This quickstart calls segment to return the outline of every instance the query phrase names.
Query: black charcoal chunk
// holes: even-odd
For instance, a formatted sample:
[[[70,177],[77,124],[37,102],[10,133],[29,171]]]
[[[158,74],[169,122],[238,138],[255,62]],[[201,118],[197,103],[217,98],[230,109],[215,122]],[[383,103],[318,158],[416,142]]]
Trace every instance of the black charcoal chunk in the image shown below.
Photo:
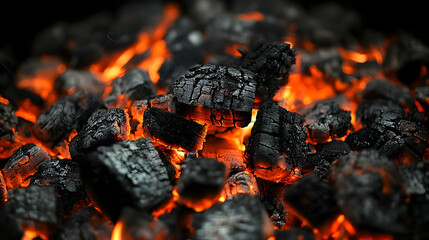
[[[396,124],[396,123],[402,119],[405,119],[405,112],[401,106],[391,101],[382,99],[375,99],[371,100],[366,100],[361,103],[358,108],[356,112],[356,116],[360,121],[360,122],[366,126],[369,126],[381,132],[385,131],[388,127],[393,128]]]
[[[249,143],[246,149],[246,157],[248,160],[251,168],[255,171],[255,175],[267,180],[278,181],[282,180],[287,181],[288,176],[292,176],[293,168],[305,163],[308,150],[308,146],[306,142],[307,132],[303,124],[302,118],[299,114],[290,112],[279,106],[274,101],[266,101],[261,105],[251,132],[251,136],[248,139]]]
[[[107,107],[101,99],[101,98],[94,96],[88,96],[90,97],[85,97],[79,101],[79,107],[75,113],[73,117],[73,125],[72,129],[77,129],[75,130],[80,131],[87,121],[96,110],[102,109],[107,110]]]
[[[46,161],[50,161],[51,159],[50,155],[43,149],[39,146],[33,143],[29,143],[21,147],[15,151],[6,164],[5,168],[3,170],[3,175],[5,179],[8,189],[13,189],[22,186],[24,187],[28,185],[30,181],[29,177],[37,171],[40,164]]]
[[[268,97],[272,97],[283,84],[284,86],[287,82],[291,66],[295,64],[295,59],[296,53],[294,49],[291,49],[289,44],[283,43],[259,43],[253,47],[248,51],[241,50],[242,56],[238,65],[255,73],[255,79],[257,82],[257,91],[263,96]]]
[[[0,170],[0,210],[2,210],[7,200],[7,188],[6,183],[4,179],[3,175]]]
[[[352,133],[347,137],[345,142],[349,145],[350,149],[354,151],[359,151],[365,149],[374,149],[375,145],[375,144],[378,140],[379,136],[379,132],[377,130],[370,128],[363,128],[359,130]]]
[[[124,110],[116,108],[112,108],[107,110],[101,109],[92,114],[82,129],[71,141],[69,146],[70,148],[70,153],[73,159],[80,158],[84,154],[94,149],[98,146],[111,144],[121,140],[127,139],[130,129],[128,115]]]
[[[314,240],[316,239],[312,232],[309,231],[304,229],[298,228],[295,228],[285,231],[276,230],[275,233],[275,239],[278,240]]]
[[[82,178],[87,187],[88,193],[97,204],[100,209],[114,221],[118,219],[123,207],[128,206],[144,211],[150,212],[161,206],[165,202],[172,197],[172,187],[170,183],[167,171],[161,159],[149,138],[143,138],[133,141],[124,141],[108,146],[100,146],[95,150],[85,155],[85,157],[80,163]]]
[[[179,115],[167,111],[162,109],[151,107],[144,112],[143,125],[146,131],[148,131],[149,135],[153,141],[165,145],[170,148],[181,149],[192,152],[202,149],[204,140],[206,133],[206,129],[204,126],[190,120],[188,120]]]
[[[163,109],[174,112],[171,108],[171,103],[173,98],[173,94],[167,94],[165,95],[157,95],[154,97],[149,99],[139,100],[133,101],[133,102],[131,106],[131,111],[132,119],[136,120],[137,122],[142,123],[143,121],[143,117],[144,113],[148,108],[152,107],[156,108]]]
[[[88,95],[92,95],[100,97],[103,93],[104,89],[104,84],[97,79],[91,72],[82,70],[68,69],[56,78],[54,85],[54,89],[61,95],[66,95],[72,92],[82,92]]]
[[[402,234],[408,232],[406,211],[405,196],[402,190],[403,189],[401,177],[396,168],[395,164],[384,156],[373,150],[365,150],[361,152],[351,152],[347,155],[340,158],[336,164],[331,167],[329,176],[335,190],[337,200],[342,212],[349,221],[356,227],[360,229]]]
[[[342,156],[346,155],[350,152],[350,148],[346,142],[340,141],[334,141],[322,144],[316,145],[316,153],[309,156],[309,162],[313,165],[308,167],[314,167],[314,172],[318,177],[322,179],[326,177],[331,164]]]
[[[270,236],[264,236],[264,222],[267,217],[264,209],[258,197],[245,194],[239,194],[228,199],[223,203],[219,203],[214,205],[206,211],[200,213],[196,213],[192,222],[192,225],[195,229],[194,239],[198,240],[205,239],[225,239],[248,240],[258,240],[267,238]]]
[[[4,104],[0,102],[0,143],[9,142],[13,142],[15,138],[15,133],[13,132],[17,129],[18,123],[18,119],[14,110],[13,110],[12,106]],[[0,100],[2,99],[0,95]]]
[[[123,94],[128,98],[132,100],[138,100],[148,98],[154,96],[157,92],[150,78],[149,74],[145,71],[138,68],[129,71],[123,76],[116,79],[111,83],[112,89],[109,96],[105,100],[106,105],[112,105],[121,94]]]
[[[241,193],[247,193],[252,195],[256,195],[260,193],[259,192],[256,180],[254,176],[250,173],[246,171],[240,171],[238,172],[230,175],[228,178],[224,187],[224,191],[226,198]]]
[[[322,143],[326,142],[330,139],[336,140],[337,139],[343,137],[347,134],[349,130],[353,129],[351,122],[351,118],[350,111],[346,111],[340,108],[338,104],[334,102],[328,102],[324,103],[320,103],[313,106],[304,116],[304,121],[309,133],[309,137],[316,143]]]
[[[424,161],[414,163],[406,164],[399,167],[399,173],[401,174],[406,191],[410,195],[424,195],[429,196],[429,163]]]
[[[68,159],[57,159],[41,163],[36,173],[31,176],[30,185],[49,186],[54,186],[59,196],[59,200],[61,204],[61,208],[62,216],[67,216],[78,211],[89,204],[83,184],[80,177],[80,172],[78,163]]]
[[[195,159],[190,159],[186,161],[184,165],[182,165],[182,171],[178,183],[179,201],[191,208],[203,210],[208,208],[218,200],[226,180],[226,167],[223,163],[211,158],[199,158]]]
[[[176,104],[176,112],[180,115],[193,120],[203,121],[211,125],[227,127],[243,127],[247,126],[251,119],[251,114],[255,98],[256,86],[253,73],[247,70],[221,66],[211,65],[195,66],[189,69],[188,73],[176,80],[173,90]]]
[[[334,193],[334,191],[330,185],[322,180],[313,173],[311,173],[300,179],[286,190],[283,199],[286,205],[290,208],[301,218],[309,223],[313,227],[318,228],[324,225],[329,220],[331,220],[340,213]]]

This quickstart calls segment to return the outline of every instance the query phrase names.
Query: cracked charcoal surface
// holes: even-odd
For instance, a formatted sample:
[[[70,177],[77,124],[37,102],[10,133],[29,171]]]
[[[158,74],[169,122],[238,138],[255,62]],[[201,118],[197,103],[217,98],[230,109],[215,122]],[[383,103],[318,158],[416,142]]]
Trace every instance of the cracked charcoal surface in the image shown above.
[[[255,79],[258,85],[257,88],[258,93],[259,93],[266,97],[272,97],[282,85],[286,85],[291,66],[295,64],[295,59],[296,53],[294,49],[291,49],[289,44],[283,43],[259,43],[253,47],[248,51],[241,51],[242,55],[238,65],[255,73]]]
[[[121,211],[124,206],[128,206],[136,208],[140,210],[151,211],[169,199],[172,195],[172,187],[170,183],[167,171],[162,161],[149,138],[144,138],[133,141],[124,141],[108,146],[101,146],[86,155],[80,165],[83,180],[87,187],[87,191],[91,197],[103,211],[113,220],[117,220]]]
[[[94,95],[100,97],[102,96],[104,89],[104,84],[97,79],[91,72],[87,71],[72,69],[67,69],[65,72],[58,76],[54,83],[54,89],[61,95],[67,95],[70,91],[77,92],[82,92],[88,95]]]
[[[247,70],[221,66],[211,65],[200,66],[198,65],[190,68],[188,73],[176,80],[173,88],[173,92],[176,102],[176,112],[181,115],[193,120],[199,120],[212,125],[228,127],[242,127],[247,126],[251,119],[251,114],[255,98],[256,84],[253,73]]]
[[[150,78],[149,74],[145,71],[138,68],[129,71],[122,77],[117,78],[111,83],[112,89],[109,96],[105,100],[105,104],[109,105],[113,104],[119,96],[119,95],[123,94],[133,100],[138,100],[154,96],[157,92]]]
[[[169,147],[178,149],[182,148],[191,152],[203,149],[203,144],[206,133],[206,129],[204,126],[190,120],[188,120],[179,115],[167,111],[162,109],[150,107],[144,113],[143,122],[143,126],[149,133],[151,139]]]
[[[12,107],[13,106],[2,104],[4,103],[0,103],[0,143],[2,143],[5,141],[11,142],[14,141],[15,137],[14,130],[16,130],[18,125],[18,119]]]
[[[80,132],[79,130],[77,136],[72,139],[70,143],[70,154],[73,159],[77,159],[83,156],[83,154],[92,150],[101,145],[108,145],[127,138],[130,130],[128,116],[124,110],[116,108],[112,108],[107,110],[101,109],[92,114]]]
[[[49,186],[54,186],[59,195],[59,199],[63,210],[61,215],[69,215],[80,210],[82,208],[89,203],[83,184],[80,177],[80,172],[78,163],[68,159],[54,159],[56,160],[41,163],[36,173],[32,177],[31,175],[30,185]]]
[[[245,171],[241,171],[236,173],[229,176],[226,182],[224,189],[224,193],[225,193],[227,198],[231,196],[235,195],[239,193],[247,193],[252,195],[256,195],[260,193],[258,189],[257,184],[255,177],[251,174]]]
[[[316,228],[321,226],[329,219],[334,217],[340,213],[334,193],[334,191],[330,185],[322,180],[312,172],[299,180],[287,189],[283,199],[286,204],[300,214],[302,218],[303,218]]]
[[[319,178],[324,179],[327,175],[329,169],[331,165],[334,161],[338,159],[342,156],[346,155],[350,152],[350,148],[346,142],[340,141],[334,141],[322,144],[318,144],[316,147],[317,152],[313,155],[310,155],[309,158],[310,168],[314,166],[314,172]]]
[[[2,210],[6,202],[7,198],[7,188],[6,183],[4,179],[3,175],[0,170],[0,210]]]
[[[258,240],[263,239],[263,225],[266,214],[264,209],[258,197],[245,194],[240,194],[228,199],[223,203],[217,203],[207,210],[203,212],[195,214],[192,224],[195,229],[195,240],[212,239],[225,239],[248,240]]]
[[[256,176],[269,180],[277,181],[286,177],[290,174],[293,167],[305,164],[308,146],[305,141],[307,136],[306,129],[303,124],[301,116],[296,113],[292,113],[281,107],[272,101],[266,101],[261,106],[258,112],[255,123],[251,131],[251,135],[248,140],[250,142],[246,148],[246,156],[249,162],[250,166],[255,172]]]
[[[405,196],[402,190],[402,181],[394,163],[376,151],[372,150],[365,150],[361,152],[351,152],[345,156],[340,158],[336,164],[331,167],[329,177],[332,182],[341,211],[352,224],[358,228],[377,230],[389,233],[406,233],[408,230],[406,224],[406,213]]]
[[[322,143],[326,142],[330,139],[337,139],[342,137],[346,135],[349,130],[353,129],[351,122],[351,118],[350,111],[342,110],[338,104],[334,102],[327,103],[321,103],[317,104],[304,115],[304,120],[310,136],[311,140],[317,143]]]

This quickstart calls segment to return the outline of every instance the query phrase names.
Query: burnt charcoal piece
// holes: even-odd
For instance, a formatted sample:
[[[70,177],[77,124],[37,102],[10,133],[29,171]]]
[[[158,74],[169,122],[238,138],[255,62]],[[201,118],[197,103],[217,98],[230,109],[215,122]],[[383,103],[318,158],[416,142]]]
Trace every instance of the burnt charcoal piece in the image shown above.
[[[78,132],[77,136],[73,138],[69,145],[70,149],[70,153],[73,159],[77,159],[86,153],[94,149],[98,146],[111,144],[128,138],[130,130],[128,115],[124,110],[116,108],[112,108],[107,110],[102,109],[95,112],[87,121],[82,130]]]
[[[405,119],[405,112],[401,106],[391,101],[382,99],[375,99],[373,100],[364,100],[358,107],[356,112],[356,116],[360,121],[363,125],[369,126],[381,132],[385,131],[389,127],[394,127],[397,122],[402,119]]]
[[[78,211],[90,203],[87,198],[83,184],[80,177],[80,172],[78,163],[68,159],[56,159],[52,161],[41,162],[37,171],[31,178],[30,185],[49,186],[54,186],[59,196],[59,200],[61,204],[62,212],[61,216],[67,216]]]
[[[342,67],[343,61],[342,57],[340,53],[337,49],[333,48],[326,49],[322,49],[315,52],[310,55],[304,55],[302,58],[302,71],[308,74],[311,74],[310,69],[314,65],[323,75],[323,77],[329,80],[339,79],[344,82],[348,82],[348,77],[343,71]]]
[[[429,163],[424,161],[416,162],[417,163],[406,164],[399,167],[399,172],[402,177],[403,181],[406,191],[409,195],[429,195]]]
[[[215,158],[219,161],[223,162],[227,167],[227,168],[232,170],[235,169],[245,169],[245,161],[242,150],[239,149],[235,143],[234,145],[231,137],[235,133],[231,132],[226,132],[226,134],[232,133],[230,135],[226,135],[224,139],[219,133],[217,136],[207,135],[203,150],[200,152],[201,156],[208,158]]]
[[[197,211],[205,210],[218,200],[226,180],[226,167],[223,163],[211,158],[198,158],[196,159],[188,159],[182,167],[182,172],[178,182],[179,201],[188,207],[195,209]]]
[[[131,108],[131,112],[132,118],[140,123],[144,122],[143,121],[143,117],[144,113],[147,109],[151,107],[168,110],[171,111],[170,105],[173,98],[173,94],[167,94],[165,95],[158,95],[152,98],[143,100],[138,100],[133,102]]]
[[[73,117],[73,125],[72,129],[77,129],[75,130],[80,131],[87,121],[96,110],[103,109],[107,110],[107,108],[104,103],[100,98],[93,96],[89,96],[89,97],[81,99],[79,103],[79,107]]]
[[[123,94],[128,98],[132,100],[138,100],[148,98],[154,96],[157,92],[150,78],[149,74],[145,71],[138,68],[132,69],[134,70],[129,71],[122,77],[116,79],[111,83],[112,89],[109,96],[105,100],[105,104],[109,105],[113,104],[120,95]]]
[[[375,145],[379,138],[380,133],[376,130],[371,128],[366,127],[368,128],[363,128],[357,131],[352,133],[347,137],[345,141],[349,146],[351,150],[355,151],[359,151],[365,149],[373,149]]]
[[[316,239],[312,232],[308,231],[304,229],[298,228],[294,228],[286,231],[282,231],[276,230],[275,233],[275,239],[278,240],[314,240]]]
[[[13,150],[8,151],[7,149],[13,149],[13,147],[15,140],[15,130],[17,129],[18,125],[18,119],[12,107],[12,106],[1,103],[1,100],[5,99],[0,96],[0,145],[5,151],[1,153],[0,152],[0,157],[7,157],[11,156],[7,154],[7,152],[11,152]]]
[[[71,69],[67,69],[67,70],[57,77],[54,83],[54,89],[61,95],[66,95],[71,93],[69,92],[82,92],[88,95],[92,95],[100,97],[103,93],[104,89],[104,84],[97,79],[91,72],[82,70]]]
[[[202,149],[204,140],[206,133],[206,129],[204,126],[190,120],[188,120],[174,113],[171,113],[165,110],[156,108],[149,108],[144,112],[143,123],[144,128],[153,141],[174,149],[183,149],[190,152],[194,152]]]
[[[59,240],[75,240],[98,239],[110,239],[113,228],[113,224],[103,215],[94,208],[92,207],[86,207],[80,211],[66,218],[60,232],[56,235],[54,239]]]
[[[309,162],[310,168],[314,165],[314,173],[321,179],[325,178],[331,165],[334,161],[338,159],[342,156],[346,155],[350,152],[350,148],[346,142],[340,141],[333,141],[327,143],[316,145],[316,154],[309,156]]]
[[[0,170],[0,210],[2,210],[7,199],[7,187],[3,176]]]
[[[124,141],[108,146],[100,146],[95,150],[85,155],[85,157],[80,163],[82,178],[87,187],[88,193],[91,197],[103,211],[107,215],[114,221],[118,220],[121,211],[124,206],[129,206],[141,210],[149,212],[158,207],[172,197],[172,187],[170,183],[167,171],[161,159],[149,138],[144,138],[133,141]],[[111,189],[115,189],[114,194]]]
[[[195,229],[195,234],[193,239],[197,240],[208,239],[224,239],[247,240],[255,240],[266,239],[270,236],[265,236],[264,229],[264,224],[269,224],[266,220],[267,216],[263,206],[258,197],[246,194],[239,194],[228,199],[223,203],[216,204],[207,210],[203,212],[195,214],[192,224]]]
[[[305,163],[308,147],[306,142],[307,132],[303,124],[301,116],[296,113],[292,113],[281,107],[272,101],[266,101],[261,105],[251,132],[251,136],[248,139],[249,143],[246,149],[246,157],[249,162],[249,167],[254,170],[255,175],[264,179],[274,181],[287,181],[294,167],[299,166]]]
[[[255,99],[256,83],[252,72],[244,69],[212,65],[198,66],[198,65],[190,68],[188,73],[176,80],[173,90],[176,104],[176,112],[180,115],[193,120],[203,121],[211,125],[227,127],[245,127],[250,123],[253,104]]]
[[[239,66],[255,73],[255,79],[257,82],[257,92],[266,97],[272,97],[282,85],[286,85],[291,66],[295,64],[295,58],[296,54],[294,49],[291,49],[289,44],[283,43],[259,43],[247,51],[240,49],[242,56],[240,60]]]
[[[324,143],[331,139],[335,140],[344,136],[348,133],[349,130],[353,129],[353,125],[351,123],[351,118],[350,111],[346,111],[340,108],[338,104],[334,102],[329,102],[325,103],[321,103],[317,104],[304,115],[304,121],[309,133],[309,136],[313,142],[318,143]]]
[[[26,228],[31,229],[37,233],[49,236],[55,232],[59,222],[58,209],[57,194],[54,187],[28,186],[30,187],[13,189],[8,192],[8,202],[6,203],[4,211],[19,219],[20,225]]]
[[[8,189],[13,189],[19,187],[26,187],[30,182],[29,177],[35,173],[42,162],[51,160],[50,154],[43,149],[35,144],[31,143],[23,146],[16,150],[7,162],[5,167],[3,171],[3,175]]]
[[[336,193],[337,200],[342,212],[345,216],[353,225],[359,229],[382,231],[388,233],[408,233],[406,211],[405,196],[402,190],[403,187],[400,175],[396,169],[395,164],[384,156],[373,150],[365,150],[361,152],[351,152],[347,155],[340,158],[336,164],[331,167],[329,175]]]
[[[254,176],[246,171],[240,171],[228,177],[224,189],[225,196],[228,198],[228,197],[241,193],[249,193],[247,194],[255,195],[259,194],[259,192],[256,180]]]
[[[334,193],[334,191],[330,185],[322,180],[313,173],[310,173],[297,181],[285,191],[284,198],[283,200],[288,207],[293,210],[296,215],[309,223],[313,227],[318,228],[324,225],[329,220],[331,220],[340,213]]]

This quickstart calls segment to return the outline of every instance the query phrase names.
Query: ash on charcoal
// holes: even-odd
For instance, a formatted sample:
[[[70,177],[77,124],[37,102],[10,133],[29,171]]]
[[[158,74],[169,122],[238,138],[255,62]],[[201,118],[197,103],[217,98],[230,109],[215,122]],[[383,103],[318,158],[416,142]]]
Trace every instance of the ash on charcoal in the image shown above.
[[[140,210],[149,212],[155,209],[172,197],[172,187],[170,183],[167,171],[158,153],[149,138],[143,138],[133,141],[124,141],[108,146],[100,146],[92,152],[88,153],[80,163],[82,178],[87,187],[88,193],[91,197],[103,211],[107,215],[114,221],[118,220],[121,211],[124,206],[129,206]]]
[[[174,85],[173,92],[175,99],[176,112],[181,115],[193,120],[203,121],[212,125],[227,127],[243,127],[247,126],[251,119],[251,114],[255,98],[256,86],[253,73],[248,70],[222,66],[210,65],[201,66],[197,65],[190,68],[188,73],[176,80]]]
[[[313,227],[319,228],[329,221],[336,217],[340,213],[334,193],[334,191],[330,185],[322,180],[313,173],[310,173],[292,185],[285,191],[283,200],[287,206],[293,210],[295,214],[309,223]]]
[[[29,177],[37,171],[40,164],[46,161],[50,161],[51,159],[50,155],[43,149],[37,145],[33,143],[29,143],[21,147],[15,151],[6,164],[5,168],[3,170],[3,175],[8,189],[13,189],[21,186],[24,187],[28,185],[30,181]]]
[[[77,92],[82,92],[86,95],[92,95],[100,97],[103,93],[104,89],[104,84],[95,77],[91,72],[83,70],[72,69],[68,69],[60,75],[55,79],[54,85],[54,89],[61,95],[66,95],[70,93],[70,91]]]
[[[149,74],[145,71],[138,68],[128,71],[125,75],[114,80],[111,84],[112,90],[109,96],[105,100],[106,105],[112,105],[120,95],[124,95],[127,98],[134,100],[138,100],[148,98],[154,96],[157,92],[150,78]]]
[[[259,192],[256,180],[254,176],[246,171],[240,171],[238,172],[233,174],[229,176],[224,187],[224,191],[226,198],[228,198],[234,195],[241,193],[245,193],[253,195],[257,195],[260,193]]]
[[[403,188],[400,175],[396,169],[395,164],[384,156],[373,150],[365,150],[361,152],[351,152],[347,155],[340,158],[336,164],[331,167],[329,177],[335,190],[335,195],[341,210],[349,221],[356,227],[360,229],[402,234],[409,232],[407,225],[407,210],[405,202],[405,196],[402,190]]]
[[[85,208],[74,214],[66,218],[62,227],[59,232],[54,239],[59,240],[76,240],[99,239],[110,239],[113,228],[113,224],[109,221],[99,212],[93,207],[85,207]]]
[[[143,126],[145,130],[154,142],[160,143],[170,148],[177,149],[183,149],[187,151],[192,152],[202,149],[204,140],[206,134],[206,130],[205,126],[184,118],[181,116],[174,113],[171,113],[165,110],[151,107],[144,112],[143,122]]]
[[[305,126],[307,127],[311,140],[317,143],[324,143],[331,139],[337,139],[345,136],[348,132],[348,131],[353,129],[353,125],[351,123],[351,118],[350,111],[346,111],[340,108],[338,104],[334,102],[327,102],[325,103],[320,103],[313,106],[304,116]]]
[[[322,179],[326,178],[329,169],[332,163],[336,160],[343,156],[348,154],[350,152],[350,148],[346,142],[340,141],[334,141],[322,144],[316,145],[316,153],[308,156],[308,166],[304,167],[303,166],[303,170],[314,170],[315,175]]]
[[[205,239],[225,239],[248,240],[258,240],[267,238],[270,236],[265,236],[264,229],[264,225],[267,217],[264,209],[258,197],[245,194],[239,194],[228,199],[223,203],[217,203],[207,210],[203,212],[195,214],[192,224],[195,229],[194,239],[198,240]]]
[[[7,200],[7,188],[3,175],[0,170],[0,210],[2,210]]]
[[[275,233],[275,239],[280,240],[315,240],[315,237],[312,232],[309,231],[304,229],[298,228],[294,228],[286,231],[282,231],[276,230]]]
[[[260,95],[267,97],[273,97],[279,88],[287,83],[287,79],[290,71],[291,66],[295,64],[295,59],[296,53],[294,49],[291,49],[289,44],[283,43],[261,43],[263,42],[257,44],[248,51],[241,49],[239,50],[242,56],[238,62],[238,66],[249,70],[255,73],[254,77],[257,83],[257,90]]]
[[[35,174],[31,176],[30,185],[49,186],[54,186],[59,196],[59,200],[61,204],[61,216],[67,216],[76,212],[83,208],[85,206],[89,204],[83,184],[80,177],[80,172],[78,163],[68,159],[57,159],[50,161],[42,162]]]
[[[111,144],[121,140],[127,139],[130,129],[127,113],[124,110],[116,108],[112,108],[107,110],[103,109],[98,110],[94,113],[91,116],[81,130],[71,141],[69,146],[70,148],[70,153],[73,159],[77,159],[81,157],[86,153],[94,149],[98,146]]]
[[[248,139],[249,143],[245,150],[246,157],[249,162],[249,167],[255,171],[255,175],[264,179],[275,181],[287,181],[294,167],[305,164],[308,151],[308,146],[306,142],[307,132],[302,122],[302,118],[299,114],[290,112],[279,106],[274,101],[266,101],[261,105],[251,132],[251,136]]]
[[[208,208],[217,201],[224,186],[226,179],[226,167],[223,163],[216,160],[217,159],[203,158],[199,158],[195,159],[187,159],[183,165],[181,175],[178,181],[178,185],[179,201],[190,208],[204,210]]]
[[[15,130],[17,129],[18,125],[18,119],[15,112],[12,107],[12,106],[1,103],[0,104],[0,146],[1,146],[7,149],[7,148],[11,148],[15,140]],[[3,155],[1,154],[0,154],[1,157]],[[1,95],[0,98],[1,100]]]

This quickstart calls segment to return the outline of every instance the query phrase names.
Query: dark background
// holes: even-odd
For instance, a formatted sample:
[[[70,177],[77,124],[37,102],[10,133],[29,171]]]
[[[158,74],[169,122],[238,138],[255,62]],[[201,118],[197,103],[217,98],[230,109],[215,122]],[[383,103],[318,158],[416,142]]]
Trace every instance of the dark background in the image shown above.
[[[75,0],[69,1],[47,1],[25,0],[14,0],[7,3],[0,4],[0,51],[6,52],[10,56],[17,62],[24,60],[30,56],[32,41],[39,32],[45,28],[59,21],[64,21],[73,22],[79,20],[102,10],[113,11],[123,4],[131,1],[125,0],[112,2],[108,1]],[[423,41],[427,44],[429,39],[425,25],[429,22],[424,19],[426,13],[426,9],[423,5],[424,1],[413,0],[403,1],[390,1],[364,0],[358,1],[344,0],[339,2],[361,13],[364,26],[378,30],[387,33],[393,33],[401,29],[404,29]],[[307,7],[309,7],[317,3],[324,2],[319,0],[301,1],[295,0]]]

